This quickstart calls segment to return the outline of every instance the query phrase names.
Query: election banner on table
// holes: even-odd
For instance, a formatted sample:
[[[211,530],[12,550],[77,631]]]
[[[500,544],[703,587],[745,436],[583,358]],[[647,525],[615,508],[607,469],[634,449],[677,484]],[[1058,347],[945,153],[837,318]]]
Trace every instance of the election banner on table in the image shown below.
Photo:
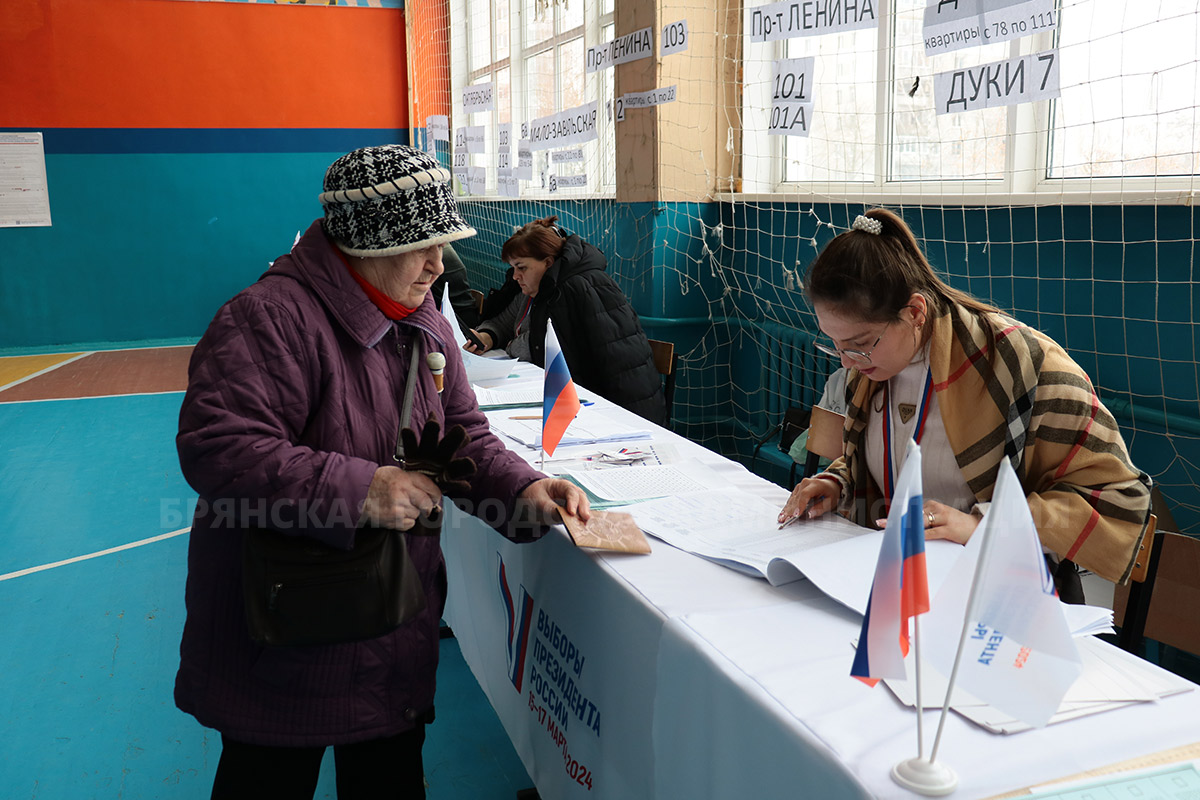
[[[612,580],[602,580],[590,556],[556,528],[535,544],[517,544],[503,538],[483,523],[448,503],[443,535],[449,593],[444,617],[542,797],[576,800],[591,798],[618,800],[654,796],[652,717],[657,669],[656,647],[646,646],[661,637],[663,621],[640,608],[638,600]],[[602,624],[609,615],[623,620],[621,626]]]

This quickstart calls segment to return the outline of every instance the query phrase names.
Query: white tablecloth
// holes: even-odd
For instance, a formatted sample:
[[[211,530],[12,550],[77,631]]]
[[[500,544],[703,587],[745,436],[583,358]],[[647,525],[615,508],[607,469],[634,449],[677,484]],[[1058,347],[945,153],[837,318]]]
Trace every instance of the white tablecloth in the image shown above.
[[[737,797],[917,797],[890,780],[891,766],[917,754],[915,711],[901,705],[883,684],[871,689],[848,675],[861,618],[820,593],[806,580],[778,588],[653,540],[651,556],[604,554],[576,549],[560,528],[533,545],[512,544],[473,518],[449,508],[443,540],[451,589],[445,617],[460,641],[463,653],[544,798],[676,798],[724,800]],[[1200,692],[1191,692],[1010,736],[991,734],[951,713],[938,757],[960,777],[954,798],[986,797],[1200,739]],[[736,464],[663,430],[655,441],[670,443],[683,458],[703,460],[737,486],[781,503],[787,494]],[[926,751],[932,742],[939,714],[925,712]]]

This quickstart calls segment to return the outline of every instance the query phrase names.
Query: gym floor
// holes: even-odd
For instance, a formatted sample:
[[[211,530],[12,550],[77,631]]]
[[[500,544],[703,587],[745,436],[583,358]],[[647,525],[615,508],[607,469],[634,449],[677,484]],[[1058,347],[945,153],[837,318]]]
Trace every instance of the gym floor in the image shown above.
[[[181,476],[173,442],[191,347],[186,345],[89,352],[22,354],[0,358],[0,604],[0,636],[5,687],[0,702],[5,741],[0,751],[0,797],[45,799],[120,798],[188,800],[208,798],[220,750],[220,736],[175,708],[172,695],[183,621],[189,512],[197,497]],[[509,800],[533,784],[463,658],[453,637],[442,640],[435,722],[429,729],[424,754],[430,800]],[[331,750],[324,764],[316,798],[335,798]]]

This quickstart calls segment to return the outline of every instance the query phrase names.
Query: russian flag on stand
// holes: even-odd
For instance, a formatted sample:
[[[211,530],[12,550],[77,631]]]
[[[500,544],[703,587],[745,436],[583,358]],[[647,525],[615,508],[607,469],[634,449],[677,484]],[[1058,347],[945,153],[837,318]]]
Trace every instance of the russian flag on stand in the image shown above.
[[[545,370],[543,412],[542,449],[548,455],[552,455],[570,423],[577,415],[581,407],[576,390],[552,324],[548,320],[545,338]]]
[[[905,678],[904,658],[909,651],[909,619],[930,610],[926,570],[920,446],[910,439],[905,460],[890,508],[873,582],[852,668],[851,674],[873,687],[882,678]]]

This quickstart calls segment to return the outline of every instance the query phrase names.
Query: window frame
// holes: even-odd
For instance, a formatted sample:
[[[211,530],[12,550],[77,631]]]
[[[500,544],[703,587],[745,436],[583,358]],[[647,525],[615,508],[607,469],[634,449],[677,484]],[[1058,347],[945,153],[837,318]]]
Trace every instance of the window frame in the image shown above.
[[[716,199],[761,202],[784,200],[861,202],[867,204],[905,204],[1042,205],[1123,203],[1128,204],[1191,204],[1200,175],[1154,176],[1050,177],[1056,99],[1006,106],[1006,150],[1002,176],[994,179],[928,180],[891,178],[889,161],[894,151],[895,80],[895,42],[898,17],[892,3],[879,3],[880,17],[876,32],[876,94],[874,174],[868,181],[785,181],[787,136],[769,136],[764,125],[756,129],[746,124],[742,132],[743,191],[722,193]],[[750,41],[749,25],[743,35],[743,51],[749,55],[761,47],[762,57],[754,63],[744,57],[745,79],[742,89],[743,120],[750,118],[755,108],[770,110],[769,80],[772,61],[786,57],[787,39],[763,44]],[[1009,41],[1005,59],[1056,48],[1057,30]]]
[[[494,86],[498,85],[497,75],[507,67],[509,74],[509,117],[511,126],[511,164],[516,167],[518,141],[521,137],[521,124],[533,122],[526,87],[526,61],[549,51],[558,59],[561,46],[582,39],[583,50],[600,43],[601,31],[614,24],[615,11],[604,12],[600,0],[572,0],[583,4],[583,23],[566,30],[559,30],[561,9],[552,3],[547,12],[555,15],[553,36],[534,42],[527,42],[522,21],[527,0],[508,0],[509,53],[505,58],[496,59],[496,39],[493,27],[496,20],[496,0],[451,0],[450,17],[467,20],[474,10],[487,6],[490,63],[470,70],[471,37],[476,34],[470,24],[460,26],[466,46],[451,48],[452,138],[456,120],[464,119],[461,89],[489,77]],[[569,198],[586,197],[590,199],[615,196],[615,165],[611,156],[606,158],[601,145],[607,141],[611,152],[615,147],[615,121],[611,119],[612,69],[585,75],[585,97],[597,99],[599,112],[598,140],[581,145],[595,149],[595,157],[588,159],[587,164],[596,166],[594,173],[589,169],[587,190],[560,195]],[[468,164],[479,167],[476,157],[486,158],[486,192],[481,195],[462,195],[474,199],[511,200],[515,198],[500,195],[497,181],[498,149],[492,141],[500,124],[499,95],[495,93],[496,102],[485,123],[477,121],[481,115],[473,114],[469,124],[485,126],[488,145],[484,154],[469,154]],[[534,152],[534,172],[531,180],[522,182],[520,198],[544,200],[561,196],[541,187],[540,164],[549,171],[549,150]],[[563,70],[555,69],[555,111],[563,111]],[[456,29],[451,25],[452,40]]]

